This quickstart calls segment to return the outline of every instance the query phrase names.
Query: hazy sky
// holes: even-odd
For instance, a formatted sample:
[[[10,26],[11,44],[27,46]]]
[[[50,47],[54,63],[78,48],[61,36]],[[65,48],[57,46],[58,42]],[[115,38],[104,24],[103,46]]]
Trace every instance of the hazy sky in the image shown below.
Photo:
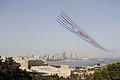
[[[120,57],[120,5],[120,0],[0,0],[0,54],[17,55],[24,55],[29,54],[27,55],[36,54],[42,54],[46,53],[47,54],[52,54],[56,53],[61,54],[63,48],[63,50],[65,50],[68,55],[72,53],[73,54],[78,54],[82,57]],[[117,51],[111,53],[105,52],[99,49],[94,47],[88,43],[77,37],[72,33],[67,30],[57,23],[55,20],[62,10],[66,12],[76,23],[94,39],[101,45],[105,48],[109,50],[113,50]]]

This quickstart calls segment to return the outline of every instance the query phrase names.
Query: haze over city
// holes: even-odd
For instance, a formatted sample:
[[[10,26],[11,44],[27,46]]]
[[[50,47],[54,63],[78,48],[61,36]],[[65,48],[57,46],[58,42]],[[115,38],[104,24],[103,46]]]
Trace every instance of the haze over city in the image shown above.
[[[0,3],[0,54],[3,55],[30,55],[37,54],[35,55],[47,54],[51,55],[57,53],[57,54],[61,54],[63,50],[65,51],[67,55],[74,54],[80,55],[82,57],[120,57],[120,27],[120,1],[118,0],[99,0],[101,1],[95,0],[51,0],[53,1],[45,0],[34,0],[36,1],[30,0],[18,0],[14,1],[10,0],[1,0]],[[60,25],[55,20],[60,13],[61,11],[65,11],[74,21],[94,39],[101,45],[107,49],[114,51],[112,52],[106,52],[92,46],[68,31]]]

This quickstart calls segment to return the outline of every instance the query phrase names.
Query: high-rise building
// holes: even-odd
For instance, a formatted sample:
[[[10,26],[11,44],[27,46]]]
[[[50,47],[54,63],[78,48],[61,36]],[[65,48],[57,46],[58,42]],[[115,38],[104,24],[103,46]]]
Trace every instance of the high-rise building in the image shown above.
[[[62,51],[62,59],[67,59],[66,54],[66,52],[64,51]]]

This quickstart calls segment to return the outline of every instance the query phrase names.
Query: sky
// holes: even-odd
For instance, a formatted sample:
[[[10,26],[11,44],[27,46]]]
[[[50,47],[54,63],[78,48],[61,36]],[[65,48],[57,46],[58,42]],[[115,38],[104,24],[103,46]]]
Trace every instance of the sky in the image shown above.
[[[63,50],[65,51],[67,55],[74,54],[80,55],[82,57],[120,57],[120,4],[120,0],[0,0],[0,54],[3,55],[28,55],[37,54],[35,55],[47,54],[51,55],[57,53],[57,54],[61,54]],[[106,52],[94,47],[88,43],[74,35],[74,34],[70,32],[57,23],[56,20],[61,11],[65,11],[74,22],[75,22],[86,32],[94,39],[103,47],[109,50],[113,50],[115,52]]]

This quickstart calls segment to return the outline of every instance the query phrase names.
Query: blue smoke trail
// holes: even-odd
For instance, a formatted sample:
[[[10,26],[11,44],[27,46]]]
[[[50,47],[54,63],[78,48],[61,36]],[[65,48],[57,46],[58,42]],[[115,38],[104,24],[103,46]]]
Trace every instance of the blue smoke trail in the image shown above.
[[[76,35],[76,36],[80,37],[80,38],[94,46],[94,47],[98,48],[107,52],[109,52],[109,51],[102,47],[92,38],[84,31],[69,17],[66,13],[62,11],[60,15],[57,19],[56,21],[60,24],[65,28]],[[79,32],[80,30],[81,34]],[[60,16],[61,16],[61,17],[60,18]],[[63,18],[63,19],[62,20],[62,18]],[[76,28],[73,28],[74,27]],[[77,30],[76,31],[76,29],[77,29]]]

